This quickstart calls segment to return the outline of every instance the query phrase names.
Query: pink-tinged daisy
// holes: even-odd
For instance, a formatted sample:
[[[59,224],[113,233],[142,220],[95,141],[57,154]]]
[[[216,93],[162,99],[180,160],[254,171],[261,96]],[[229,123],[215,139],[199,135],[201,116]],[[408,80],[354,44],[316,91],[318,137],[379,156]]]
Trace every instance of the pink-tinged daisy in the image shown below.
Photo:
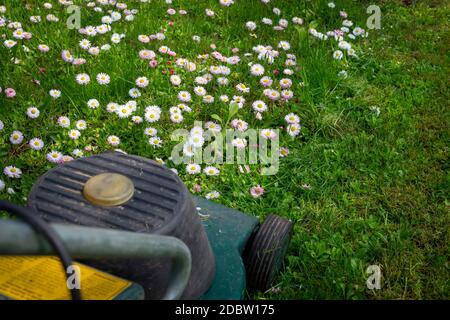
[[[57,121],[58,125],[64,128],[68,128],[70,125],[70,120],[69,118],[65,116],[60,116],[62,117],[59,117]]]
[[[265,190],[260,185],[256,185],[256,186],[250,188],[250,193],[253,198],[258,198],[262,196],[264,194]]]
[[[22,143],[22,142],[24,138],[23,133],[17,130],[15,131],[13,131],[9,139],[12,144],[16,145]]]
[[[150,138],[149,139],[149,144],[154,147],[161,147],[162,143],[162,141],[159,137],[155,136]]]
[[[55,99],[58,99],[61,95],[61,91],[54,89],[53,89],[49,91],[50,96]]]
[[[272,85],[273,81],[270,77],[266,76],[265,76],[260,79],[260,84],[265,87],[270,87]]]
[[[108,135],[107,142],[112,146],[118,146],[120,143],[120,138],[114,135],[110,135],[109,137]]]
[[[78,130],[85,130],[87,128],[87,124],[85,120],[79,120],[76,122],[76,126]]]
[[[4,168],[3,173],[10,178],[14,178],[16,179],[20,178],[22,173],[21,169],[18,168],[14,166],[8,166]]]
[[[136,88],[133,88],[129,90],[129,95],[134,99],[139,98],[141,96],[141,92]]]
[[[181,78],[177,75],[172,75],[170,78],[170,82],[173,84],[171,85],[178,86],[181,84]]]
[[[178,94],[178,99],[182,102],[190,102],[191,100],[191,96],[189,92],[185,91],[180,91]]]
[[[148,78],[144,77],[141,77],[137,78],[135,82],[138,87],[143,88],[147,87],[149,83],[149,82]]]
[[[201,169],[200,165],[193,163],[192,164],[188,164],[186,167],[186,172],[191,175],[200,173]]]
[[[238,149],[244,149],[247,145],[247,141],[244,139],[240,138],[236,138],[232,140],[232,145]]]
[[[231,6],[233,3],[234,5],[234,1],[232,0],[219,0],[220,5],[227,7]]]
[[[12,88],[6,88],[5,90],[5,94],[7,98],[14,98],[16,95],[16,91]]]
[[[263,112],[267,110],[267,106],[266,103],[260,100],[258,100],[253,102],[252,107],[256,112]]]
[[[218,176],[220,172],[221,171],[217,168],[213,166],[208,166],[204,168],[203,171],[206,175],[211,176]]]
[[[289,124],[286,130],[290,136],[297,136],[300,132],[301,127],[300,124],[296,123],[292,123],[294,124]]]
[[[38,45],[38,50],[41,52],[45,53],[49,51],[50,49],[47,45],[43,44],[39,44],[41,45]]]
[[[48,153],[46,157],[49,162],[56,163],[60,163],[62,160],[63,156],[61,152],[55,151],[50,151],[52,152]]]
[[[277,136],[276,132],[274,130],[270,129],[263,129],[260,134],[262,138],[270,140],[275,139]]]
[[[290,113],[285,116],[285,121],[289,124],[297,124],[301,121],[300,120],[299,116],[293,113]]]
[[[248,123],[243,120],[239,119],[233,119],[231,123],[231,127],[238,130],[239,131],[243,132],[247,130],[248,126]]]
[[[90,76],[88,74],[84,73],[80,74],[79,73],[76,77],[76,82],[81,85],[85,85],[89,83],[90,81]]]
[[[30,148],[37,151],[41,150],[44,146],[44,142],[39,138],[34,138],[30,140],[29,144]]]
[[[68,132],[68,134],[69,138],[73,140],[77,140],[80,136],[81,135],[80,131],[76,129],[73,129]]]
[[[95,109],[99,107],[100,105],[99,101],[96,99],[90,99],[89,101],[88,99],[87,106],[91,109]]]
[[[133,123],[138,124],[142,123],[143,122],[143,118],[140,116],[132,116],[132,118],[131,118],[133,122]]]
[[[288,148],[286,147],[281,147],[279,150],[280,157],[284,157],[288,156],[290,152]]]
[[[110,83],[110,76],[108,74],[104,73],[98,73],[96,77],[97,82],[101,85],[106,85]]]
[[[212,191],[208,193],[205,196],[205,198],[210,200],[213,199],[219,198],[220,194],[218,191]]]
[[[39,109],[33,106],[27,109],[27,116],[32,119],[35,119],[39,117],[40,113]]]

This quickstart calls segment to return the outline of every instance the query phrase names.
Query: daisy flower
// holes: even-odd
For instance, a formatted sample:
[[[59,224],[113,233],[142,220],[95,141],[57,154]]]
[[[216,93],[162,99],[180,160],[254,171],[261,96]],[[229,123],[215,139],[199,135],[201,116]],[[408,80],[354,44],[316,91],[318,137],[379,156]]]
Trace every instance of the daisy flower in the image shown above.
[[[81,85],[85,85],[89,83],[90,81],[90,76],[88,74],[84,73],[80,74],[79,73],[76,77],[76,82]]]
[[[6,88],[5,90],[5,94],[7,98],[14,98],[16,95],[16,91],[12,88]]]
[[[289,124],[298,124],[300,121],[299,115],[298,117],[297,115],[293,113],[290,113],[285,116],[285,121]]]
[[[13,131],[9,138],[10,142],[15,145],[19,144],[23,141],[24,137],[21,131],[15,130],[17,131]]]
[[[280,84],[281,88],[286,89],[286,88],[290,88],[292,84],[292,81],[291,80],[287,78],[284,78],[280,80]]]
[[[75,149],[72,151],[72,155],[76,157],[82,157],[83,155],[83,151],[79,149]]]
[[[336,50],[335,52],[334,50],[333,57],[333,58],[337,60],[341,60],[343,57],[343,52],[340,50]]]
[[[290,151],[289,150],[287,147],[281,147],[279,150],[280,157],[284,157],[288,156]]]
[[[27,116],[32,119],[35,119],[39,117],[40,113],[39,109],[33,106],[27,109]]]
[[[136,88],[133,88],[129,90],[129,93],[130,97],[135,98],[133,99],[138,98],[141,96],[141,92]]]
[[[114,135],[111,135],[107,137],[107,142],[112,146],[118,146],[120,143],[120,138]]]
[[[209,199],[214,199],[219,198],[220,194],[218,191],[212,191],[210,192],[205,195],[205,198],[211,200]]]
[[[274,90],[269,90],[267,93],[267,97],[271,100],[278,100],[280,97],[280,93],[278,91]]]
[[[150,50],[141,50],[139,53],[139,57],[142,59],[146,60],[150,60],[156,57],[156,55],[154,51]]]
[[[213,166],[208,166],[204,168],[203,171],[206,175],[211,176],[215,176],[219,175],[220,171],[219,169]]]
[[[62,117],[59,117],[57,121],[58,125],[64,128],[65,128],[69,127],[70,123],[70,119],[69,118],[65,116],[60,116]]]
[[[68,132],[68,134],[69,138],[73,140],[77,140],[81,134],[79,130],[75,129],[73,129]]]
[[[193,136],[197,135],[202,136],[204,132],[202,128],[199,126],[195,126],[191,129],[190,134],[192,136]]]
[[[76,123],[76,128],[79,130],[85,130],[87,126],[87,124],[85,120],[78,120]]]
[[[126,106],[127,105],[123,105],[119,107],[116,112],[119,117],[119,118],[123,119],[124,118],[128,118],[132,113],[132,109]]]
[[[91,47],[91,42],[87,39],[82,39],[79,43],[79,44],[82,49],[87,50]]]
[[[301,127],[300,124],[296,123],[292,123],[294,124],[289,124],[286,130],[287,130],[288,134],[293,137],[298,135],[300,132]]]
[[[47,45],[43,44],[39,44],[41,45],[38,45],[38,49],[40,52],[44,52],[45,53],[49,51],[50,49]]]
[[[159,137],[155,136],[149,139],[149,144],[154,147],[160,147],[162,145],[162,141]]]
[[[189,137],[188,142],[190,144],[195,148],[199,148],[203,146],[205,140],[201,134],[194,134]]]
[[[104,73],[98,73],[96,77],[97,82],[101,85],[106,85],[110,83],[110,76],[108,74]]]
[[[73,57],[71,53],[67,50],[63,50],[61,53],[61,55],[62,59],[66,62],[72,62],[74,58]]]
[[[253,198],[258,198],[262,196],[264,194],[265,190],[259,185],[253,186],[255,187],[250,188],[250,193]]]
[[[170,116],[170,120],[175,123],[179,123],[183,121],[184,118],[183,117],[181,114],[182,113],[172,113]]]
[[[247,145],[247,141],[244,139],[240,138],[236,138],[232,140],[232,145],[238,149],[244,149]]]
[[[91,109],[95,109],[99,107],[100,105],[98,100],[96,99],[90,99],[89,101],[88,99],[87,106]]]
[[[20,178],[22,173],[21,169],[18,168],[14,166],[8,166],[4,168],[3,173],[10,178]]]
[[[233,3],[234,5],[234,1],[232,0],[219,0],[220,5],[227,7],[231,6]]]
[[[156,136],[158,131],[156,131],[158,130],[152,127],[149,127],[144,130],[144,134],[148,136]]]
[[[55,99],[58,99],[61,95],[61,91],[54,89],[53,89],[49,91],[50,96]]]
[[[248,123],[243,120],[239,119],[233,119],[231,123],[231,127],[238,130],[238,131],[243,132],[247,130],[248,128]]]
[[[291,47],[289,42],[285,41],[280,41],[278,45],[278,48],[280,48],[284,50],[285,51],[289,50]]]
[[[186,172],[191,175],[200,173],[201,169],[200,165],[194,163],[192,164],[188,164],[186,167]]]
[[[4,46],[9,49],[10,49],[16,45],[17,43],[16,41],[12,40],[5,40],[4,42]]]
[[[236,89],[241,92],[244,93],[248,93],[250,92],[250,88],[245,85],[246,84],[240,83],[237,86],[236,84]]]
[[[206,122],[204,127],[206,128],[204,129],[211,130],[213,132],[220,132],[221,130],[221,126],[218,124],[214,122],[210,121],[209,121],[207,122]]]
[[[189,143],[185,143],[183,146],[183,155],[190,157],[194,156],[196,148],[191,144]]]
[[[49,162],[56,163],[60,163],[63,157],[62,153],[57,151],[50,151],[52,152],[48,153],[46,157]]]
[[[135,82],[138,87],[143,88],[147,87],[149,83],[149,80],[145,77],[140,77],[138,78],[137,78]]]
[[[145,112],[145,117],[146,121],[151,123],[153,122],[157,122],[160,118],[160,111],[158,111],[154,109],[150,109]]]
[[[191,96],[189,92],[185,91],[180,91],[178,94],[178,99],[182,102],[190,102],[191,100]]]
[[[195,88],[194,86],[194,93],[199,96],[204,96],[206,93],[206,89],[204,87],[200,86],[196,86]]]
[[[106,108],[107,112],[112,113],[116,112],[118,110],[119,106],[118,104],[114,102],[111,102],[107,104]]]
[[[214,97],[210,95],[206,95],[204,96],[203,97],[203,101],[204,103],[208,103],[209,104],[214,102]]]
[[[253,109],[257,112],[263,112],[267,110],[267,106],[266,103],[260,100],[256,100],[258,101],[254,101],[252,105]]]
[[[44,146],[44,142],[40,139],[38,138],[34,138],[30,140],[29,145],[32,149],[37,151],[41,150]]]
[[[270,77],[266,76],[265,76],[260,79],[260,84],[265,87],[270,87],[272,85],[273,81]]]
[[[256,30],[256,26],[257,27],[255,22],[251,21],[247,21],[249,22],[246,22],[246,27],[249,31],[253,31]]]
[[[254,76],[260,76],[264,74],[265,70],[263,66],[259,64],[253,64],[250,69],[251,74]]]
[[[177,75],[172,75],[170,78],[170,83],[171,81],[172,85],[179,86],[181,83],[181,78]]]
[[[260,134],[262,138],[270,140],[275,139],[277,136],[276,132],[274,130],[270,129],[263,129]]]
[[[140,116],[132,116],[132,118],[131,118],[133,122],[133,123],[138,124],[142,123],[143,122],[143,118]]]

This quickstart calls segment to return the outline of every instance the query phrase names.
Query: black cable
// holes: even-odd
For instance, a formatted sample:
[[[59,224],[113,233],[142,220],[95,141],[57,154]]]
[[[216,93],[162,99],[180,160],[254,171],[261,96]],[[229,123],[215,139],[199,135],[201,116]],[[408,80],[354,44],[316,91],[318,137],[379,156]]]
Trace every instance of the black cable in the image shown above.
[[[37,215],[33,215],[28,212],[25,208],[5,201],[0,201],[0,209],[16,215],[27,223],[38,233],[44,236],[60,259],[64,268],[64,272],[68,280],[69,275],[67,272],[69,266],[73,266],[72,260],[64,244],[60,238],[50,225]],[[69,288],[73,300],[81,300],[80,290],[75,288]]]

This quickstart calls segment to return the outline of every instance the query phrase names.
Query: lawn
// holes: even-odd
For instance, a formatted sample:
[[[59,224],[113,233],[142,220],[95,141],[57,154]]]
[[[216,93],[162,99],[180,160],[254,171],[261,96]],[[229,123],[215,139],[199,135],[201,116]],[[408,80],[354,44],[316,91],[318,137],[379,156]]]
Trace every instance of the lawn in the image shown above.
[[[447,1],[375,1],[381,10],[381,30],[367,27],[369,1],[331,1],[281,0],[237,0],[221,3],[217,0],[187,1],[125,1],[127,9],[98,2],[72,1],[80,6],[80,23],[86,34],[67,27],[66,1],[37,1],[0,0],[0,180],[0,198],[23,204],[33,184],[40,175],[65,161],[119,148],[128,153],[149,157],[176,171],[191,192],[261,218],[273,213],[289,218],[296,224],[283,271],[269,291],[248,294],[257,299],[450,299],[449,201],[450,177],[448,172],[449,122],[449,27],[450,9]],[[191,129],[199,123],[217,131],[232,128],[266,129],[267,140],[277,140],[282,148],[278,171],[273,175],[261,175],[261,165],[213,164],[213,170],[200,162],[195,168],[173,162],[172,151],[178,142],[170,138],[176,129]],[[367,289],[368,268],[371,264],[381,268],[381,289]],[[262,83],[263,76],[270,77],[271,85]],[[233,141],[236,148],[248,141]],[[182,92],[189,92],[189,101]]]

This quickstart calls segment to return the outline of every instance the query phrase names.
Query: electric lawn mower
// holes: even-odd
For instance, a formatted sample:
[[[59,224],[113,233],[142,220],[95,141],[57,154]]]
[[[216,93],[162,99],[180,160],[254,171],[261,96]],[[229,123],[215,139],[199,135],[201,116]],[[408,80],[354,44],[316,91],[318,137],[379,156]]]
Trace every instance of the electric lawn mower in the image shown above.
[[[44,174],[34,185],[29,195],[27,208],[0,201],[0,210],[19,216],[20,219],[0,219],[0,299],[69,299],[71,294],[73,299],[242,299],[246,289],[265,290],[269,288],[281,266],[291,237],[292,221],[270,214],[261,225],[258,219],[202,198],[192,196],[176,174],[155,162],[141,157],[115,152],[111,152],[75,160],[61,165]]]

